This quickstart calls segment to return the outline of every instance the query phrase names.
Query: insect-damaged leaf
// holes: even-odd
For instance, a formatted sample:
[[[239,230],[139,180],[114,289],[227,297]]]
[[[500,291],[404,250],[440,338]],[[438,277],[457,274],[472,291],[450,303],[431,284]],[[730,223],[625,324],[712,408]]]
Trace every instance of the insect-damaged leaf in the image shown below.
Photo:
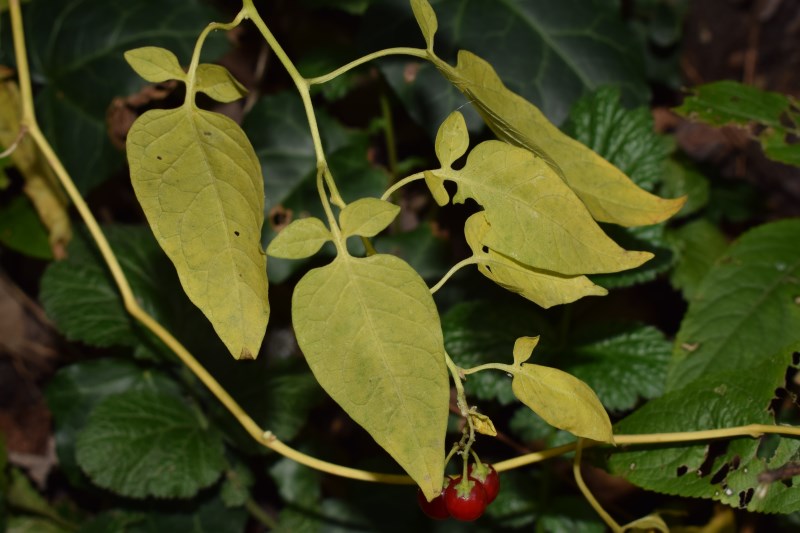
[[[538,108],[506,87],[489,64],[477,56],[463,50],[459,52],[457,66],[453,67],[435,57],[434,63],[441,73],[467,96],[496,135],[504,141],[528,149],[544,160],[569,186],[580,198],[596,220],[628,226],[651,225],[664,220],[679,210],[685,199],[662,199],[638,187],[618,169],[584,145],[564,134],[544,116]]]
[[[185,80],[186,76],[175,54],[169,50],[159,47],[151,46],[147,46],[126,51],[124,54],[125,59],[137,74],[146,80],[153,83],[161,83],[172,79],[181,80]]]
[[[266,251],[270,256],[291,259],[302,259],[314,255],[327,241],[331,240],[331,234],[322,221],[314,216],[293,221],[279,233],[270,243]]]
[[[389,202],[374,198],[361,198],[347,205],[340,214],[340,221],[342,232],[345,237],[356,235],[367,237],[373,237],[390,225],[400,211],[400,207]]]
[[[135,122],[128,136],[127,149],[134,190],[156,238],[175,266],[185,292],[210,320],[217,333],[235,358],[254,358],[258,353],[269,316],[269,306],[267,298],[266,257],[260,247],[264,200],[262,179],[258,161],[246,136],[232,120],[224,116],[187,106],[175,109],[148,111]]]
[[[517,398],[547,422],[557,428],[568,431],[578,436],[604,442],[613,442],[613,433],[608,415],[593,390],[582,381],[567,373],[554,368],[524,363],[537,343],[539,338],[524,337],[517,340],[514,349],[514,364],[512,390]]]
[[[544,161],[527,150],[498,141],[485,141],[469,152],[466,164],[462,170],[442,169],[433,172],[441,177],[456,182],[459,188],[452,201],[460,203],[471,197],[485,208],[489,229],[481,243],[500,253],[532,267],[568,275],[613,272],[634,268],[651,258],[652,254],[645,252],[625,251],[604,234],[580,200]]]
[[[606,289],[594,284],[585,276],[567,276],[530,267],[496,252],[489,248],[484,251],[483,239],[490,228],[484,211],[472,215],[465,223],[465,236],[474,256],[481,260],[477,269],[484,275],[499,285],[532,301],[544,308],[572,302],[589,295],[607,295]]]
[[[310,271],[298,284],[293,295],[292,316],[298,342],[314,375],[328,394],[400,464],[430,499],[441,490],[441,479],[444,466],[444,441],[448,414],[449,390],[442,334],[438,313],[426,284],[408,264],[393,256],[378,254],[363,259],[340,255],[330,265]]]

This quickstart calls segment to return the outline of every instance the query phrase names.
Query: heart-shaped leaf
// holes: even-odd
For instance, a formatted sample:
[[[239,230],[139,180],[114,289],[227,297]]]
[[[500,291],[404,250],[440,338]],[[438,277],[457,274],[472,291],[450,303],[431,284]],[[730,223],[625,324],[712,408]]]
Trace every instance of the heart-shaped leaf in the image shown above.
[[[342,233],[345,237],[356,235],[367,237],[373,237],[388,227],[400,212],[400,207],[389,202],[374,198],[361,198],[347,205],[340,214],[340,221]]]
[[[309,217],[293,221],[279,233],[270,243],[267,249],[267,253],[272,256],[290,259],[302,259],[314,255],[327,241],[331,240],[331,233],[321,220],[315,217]]]
[[[155,83],[162,83],[173,79],[185,81],[186,76],[175,54],[169,50],[159,47],[151,46],[147,46],[126,51],[124,54],[125,59],[138,75],[150,82]]]

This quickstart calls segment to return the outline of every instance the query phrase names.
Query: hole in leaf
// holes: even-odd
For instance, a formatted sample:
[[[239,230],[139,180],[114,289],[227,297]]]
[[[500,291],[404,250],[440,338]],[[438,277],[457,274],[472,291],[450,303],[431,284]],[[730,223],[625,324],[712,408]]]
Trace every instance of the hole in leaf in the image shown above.
[[[739,455],[735,455],[732,459],[731,464],[731,469],[736,471],[739,467],[741,463],[741,458]]]
[[[239,235],[240,237],[240,233],[237,229],[237,231],[234,231],[234,235],[238,237]]]
[[[794,352],[792,356],[792,363],[795,367],[796,366],[800,365],[800,352]]]
[[[162,156],[158,155],[160,156],[156,156],[157,160],[162,160]]]
[[[752,499],[754,495],[754,488],[751,488],[746,491],[741,491],[739,494],[739,508],[746,508]]]
[[[676,473],[677,477],[681,477],[685,475],[688,471],[688,467],[686,465],[682,465],[676,469]]]
[[[715,485],[720,483],[725,480],[730,469],[730,463],[725,463],[713,476],[710,481],[711,484]]]
[[[791,488],[793,485],[793,478],[785,478],[780,480],[782,484],[786,486],[787,488]]]
[[[705,459],[698,469],[697,472],[698,476],[704,477],[710,474],[716,459],[722,456],[726,453],[729,443],[725,441],[716,441],[709,444],[707,448]]]
[[[769,461],[773,456],[779,443],[780,437],[775,434],[768,434],[761,437],[757,450],[757,457]]]

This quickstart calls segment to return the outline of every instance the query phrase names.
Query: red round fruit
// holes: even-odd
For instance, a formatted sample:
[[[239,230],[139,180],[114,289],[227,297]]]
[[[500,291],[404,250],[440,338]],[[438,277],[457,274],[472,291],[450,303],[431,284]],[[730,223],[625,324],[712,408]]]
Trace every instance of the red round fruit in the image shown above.
[[[483,514],[487,503],[486,493],[481,483],[468,478],[466,482],[462,482],[461,476],[451,480],[444,494],[444,501],[447,509],[451,516],[456,519],[462,521],[471,521],[475,520]]]
[[[422,511],[430,518],[438,520],[443,520],[449,517],[450,514],[446,507],[443,496],[444,492],[441,493],[429,502],[420,488],[418,489],[417,496],[418,503]]]
[[[499,492],[499,475],[492,465],[483,462],[478,469],[475,464],[469,464],[469,477],[481,483],[486,493],[487,501],[487,505],[496,499]]]

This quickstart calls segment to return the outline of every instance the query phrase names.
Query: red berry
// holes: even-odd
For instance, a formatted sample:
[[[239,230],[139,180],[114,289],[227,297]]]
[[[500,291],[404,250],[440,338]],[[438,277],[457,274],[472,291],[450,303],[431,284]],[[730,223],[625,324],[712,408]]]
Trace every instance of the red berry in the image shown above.
[[[451,480],[444,494],[444,501],[447,509],[451,516],[456,519],[462,521],[471,521],[475,520],[483,514],[487,503],[486,493],[481,483],[474,480],[468,479],[463,483],[461,476]]]
[[[443,492],[441,493],[429,502],[420,488],[418,489],[417,496],[418,503],[422,511],[430,518],[438,520],[443,520],[449,517],[450,514],[446,507],[443,496]]]
[[[499,477],[497,472],[491,464],[482,463],[479,468],[474,464],[469,464],[469,477],[481,483],[486,493],[487,501],[487,505],[496,499],[499,492]]]

